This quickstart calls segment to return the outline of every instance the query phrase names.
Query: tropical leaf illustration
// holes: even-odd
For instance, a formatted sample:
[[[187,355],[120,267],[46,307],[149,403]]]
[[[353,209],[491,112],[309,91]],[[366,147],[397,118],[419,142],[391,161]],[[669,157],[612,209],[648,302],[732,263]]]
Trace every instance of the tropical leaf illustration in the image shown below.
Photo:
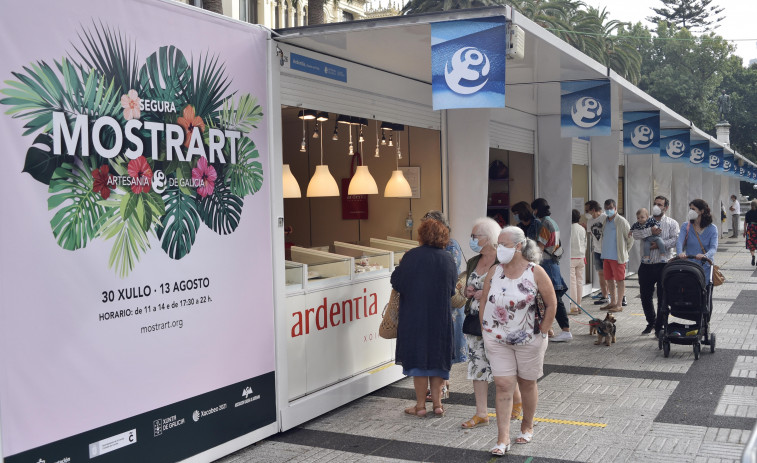
[[[193,105],[196,115],[200,117],[207,123],[210,115],[220,107],[224,99],[224,94],[227,90],[231,82],[225,75],[225,65],[218,65],[218,57],[209,57],[206,52],[205,58],[200,57],[197,64],[192,63],[192,68],[195,73],[193,79],[193,86],[189,99],[189,103]]]
[[[184,55],[180,50],[173,46],[160,47],[158,51],[150,55],[140,70],[139,75],[140,96],[153,100],[173,102],[179,112],[186,105],[188,96],[187,91],[192,88],[192,72]]]
[[[64,163],[55,170],[50,181],[49,190],[51,195],[48,199],[48,210],[58,209],[51,221],[52,230],[60,247],[67,250],[74,250],[86,247],[87,243],[94,238],[104,218],[104,207],[98,204],[99,195],[92,190],[93,184],[91,173],[80,166],[69,163]]]
[[[125,220],[121,214],[111,213],[99,231],[98,236],[106,240],[115,238],[109,258],[109,268],[115,268],[118,277],[125,278],[133,270],[140,258],[141,254],[145,253],[150,247],[147,234],[134,215]],[[108,208],[112,211],[118,211],[118,206]],[[119,204],[118,200],[111,203]]]
[[[125,93],[132,89],[137,89],[139,83],[136,44],[129,44],[127,39],[118,32],[107,29],[101,22],[99,28],[94,24],[94,31],[84,30],[79,36],[82,43],[80,48],[74,49],[87,67],[97,69],[100,73],[113,79],[117,93]]]
[[[263,115],[261,106],[257,104],[257,99],[249,94],[245,94],[238,100],[236,109],[233,108],[234,103],[233,98],[228,98],[224,101],[222,109],[219,114],[219,126],[226,130],[235,130],[244,133],[250,132],[253,128],[257,128],[256,124],[262,119]]]
[[[84,71],[73,66],[66,58],[60,63],[55,63],[61,78],[51,66],[44,62],[39,62],[24,68],[25,73],[12,73],[19,81],[5,81],[9,87],[0,90],[7,98],[0,99],[0,103],[11,107],[6,113],[15,118],[29,119],[25,126],[24,136],[39,130],[49,133],[52,129],[52,112],[64,112],[70,121],[74,114],[85,114],[98,117],[102,116],[121,117],[119,100],[120,96],[97,70]]]
[[[206,225],[218,234],[224,235],[232,233],[238,227],[240,220],[244,200],[231,192],[228,181],[220,176],[215,184],[214,192],[200,200],[199,205],[199,212],[201,218]]]
[[[194,197],[185,194],[175,187],[169,187],[162,197],[166,205],[166,213],[160,219],[160,224],[156,229],[157,236],[161,241],[161,248],[173,259],[181,259],[190,252],[200,225],[200,218],[197,208],[197,203]]]
[[[242,137],[239,141],[236,164],[226,164],[226,174],[230,181],[231,192],[235,195],[243,197],[249,194],[253,194],[260,190],[263,184],[263,169],[260,161],[253,161],[260,156],[253,141],[246,137]]]
[[[142,225],[145,231],[148,231],[153,221],[153,217],[159,217],[165,214],[165,205],[162,198],[156,192],[149,192],[136,194],[128,190],[122,197],[119,207],[120,214],[124,220],[136,217],[137,222]]]
[[[53,154],[53,140],[48,134],[40,133],[35,139],[33,145],[28,149],[25,160],[23,171],[28,173],[39,182],[48,185],[56,168],[60,167],[63,163],[64,157],[62,156]]]

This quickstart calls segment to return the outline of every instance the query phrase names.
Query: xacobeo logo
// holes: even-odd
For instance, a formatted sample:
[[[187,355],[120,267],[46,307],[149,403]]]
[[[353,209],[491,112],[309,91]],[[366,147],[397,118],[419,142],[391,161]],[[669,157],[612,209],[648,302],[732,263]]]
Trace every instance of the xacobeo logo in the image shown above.
[[[638,125],[633,131],[631,138],[631,142],[633,146],[640,149],[644,149],[649,147],[653,142],[654,135],[654,131],[649,127],[645,125]]]
[[[581,128],[589,128],[593,127],[599,123],[603,110],[601,103],[593,97],[586,96],[578,99],[573,105],[571,109],[571,116],[574,123]]]
[[[454,92],[463,95],[469,95],[475,93],[485,86],[488,81],[488,75],[490,71],[490,63],[488,57],[481,51],[473,47],[464,47],[457,50],[452,57],[450,62],[445,63],[445,80],[449,88]]]
[[[719,157],[716,155],[710,155],[709,158],[709,166],[710,168],[714,168],[718,167],[719,163]]]
[[[680,140],[674,139],[669,142],[666,148],[666,152],[669,157],[674,158],[680,158],[684,154],[685,150],[685,144]]]
[[[698,148],[695,148],[691,150],[690,158],[690,162],[695,163],[701,163],[704,159],[704,151]]]

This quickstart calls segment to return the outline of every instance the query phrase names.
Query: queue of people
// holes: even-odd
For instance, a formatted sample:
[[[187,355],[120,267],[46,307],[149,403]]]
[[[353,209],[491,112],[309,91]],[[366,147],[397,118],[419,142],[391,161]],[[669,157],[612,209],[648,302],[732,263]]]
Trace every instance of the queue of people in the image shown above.
[[[563,252],[559,228],[551,216],[549,204],[544,198],[538,198],[530,204],[523,202],[513,205],[512,210],[518,225],[501,228],[492,218],[480,218],[473,223],[468,246],[475,255],[465,262],[459,244],[451,239],[449,223],[441,212],[431,211],[424,216],[418,231],[419,247],[407,252],[391,276],[391,285],[400,295],[395,363],[402,366],[405,375],[413,377],[415,403],[403,412],[419,417],[445,415],[442,399],[448,395],[447,383],[452,363],[467,362],[467,379],[472,381],[476,407],[474,416],[460,425],[466,430],[489,424],[487,396],[489,383],[494,382],[496,391],[497,445],[490,452],[497,457],[506,454],[513,444],[526,444],[532,441],[534,416],[538,400],[537,380],[543,375],[544,358],[549,342],[571,341],[570,322],[562,297],[568,290],[573,301],[581,301],[586,264],[587,233],[592,239],[591,254],[600,277],[600,311],[621,312],[626,304],[624,281],[629,254],[635,240],[640,241],[642,260],[638,274],[642,305],[647,324],[642,334],[660,331],[661,275],[666,262],[672,258],[690,258],[702,264],[706,274],[717,250],[718,228],[713,223],[709,205],[699,198],[689,202],[688,221],[680,225],[666,214],[671,203],[663,196],[657,196],[650,211],[645,208],[638,210],[633,227],[618,212],[614,199],[605,200],[603,209],[595,200],[584,204],[585,226],[580,211],[572,210],[570,286],[566,285],[560,273],[559,262]],[[757,203],[756,199],[746,220],[744,232],[754,265],[757,242]],[[521,417],[520,432],[513,441],[510,437],[510,420]],[[462,306],[451,306],[456,292],[466,301]],[[556,320],[562,331],[555,336],[551,328]],[[653,295],[656,287],[659,310],[654,309]],[[426,408],[427,400],[432,403],[431,412]],[[574,306],[570,314],[581,313]]]

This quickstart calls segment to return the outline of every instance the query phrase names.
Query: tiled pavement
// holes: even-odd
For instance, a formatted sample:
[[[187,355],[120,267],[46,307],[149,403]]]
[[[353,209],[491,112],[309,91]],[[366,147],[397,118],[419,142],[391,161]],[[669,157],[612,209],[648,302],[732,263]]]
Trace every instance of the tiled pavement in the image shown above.
[[[716,259],[728,281],[715,290],[711,328],[717,335],[717,350],[712,355],[707,347],[696,362],[691,347],[672,345],[670,358],[664,358],[654,337],[639,334],[645,326],[635,276],[627,281],[629,306],[618,315],[618,343],[610,347],[592,345],[595,337],[588,335],[587,316],[573,317],[573,342],[549,345],[544,376],[539,382],[538,418],[546,419],[537,423],[534,441],[527,445],[515,445],[504,461],[533,462],[566,461],[609,462],[737,462],[757,417],[757,268],[749,266],[749,258],[741,239],[722,240]],[[451,392],[445,417],[420,419],[403,415],[402,409],[413,402],[412,382],[407,378],[289,431],[272,437],[222,459],[217,463],[270,462],[310,462],[491,461],[487,450],[497,442],[495,425],[464,431],[459,425],[475,413],[471,382],[466,380],[466,366],[458,363],[451,372]],[[599,312],[586,298],[583,305],[591,312]],[[518,424],[511,427],[513,439],[517,433]],[[488,404],[493,405],[493,385]]]

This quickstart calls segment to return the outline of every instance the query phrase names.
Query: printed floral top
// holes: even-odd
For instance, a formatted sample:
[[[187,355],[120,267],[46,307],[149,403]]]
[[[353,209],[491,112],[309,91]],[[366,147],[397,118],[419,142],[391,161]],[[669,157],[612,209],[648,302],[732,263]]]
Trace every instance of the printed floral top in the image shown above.
[[[483,329],[487,336],[493,336],[500,342],[512,345],[522,345],[531,342],[534,337],[534,329],[536,305],[536,297],[538,289],[534,279],[534,264],[530,263],[519,279],[510,279],[505,276],[502,265],[497,266],[493,276],[489,293],[484,311],[483,322]]]
[[[477,290],[482,290],[485,282],[486,273],[479,275],[474,269],[468,277],[467,285],[472,286]],[[470,315],[478,315],[480,308],[479,301],[473,298],[470,305]]]

